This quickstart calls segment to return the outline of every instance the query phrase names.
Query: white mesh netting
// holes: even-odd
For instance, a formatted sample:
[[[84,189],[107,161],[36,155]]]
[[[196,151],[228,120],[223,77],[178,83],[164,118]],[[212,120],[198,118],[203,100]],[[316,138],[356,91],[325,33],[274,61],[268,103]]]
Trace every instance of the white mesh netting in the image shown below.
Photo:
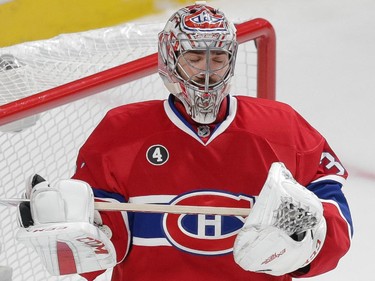
[[[56,180],[70,177],[73,173],[78,150],[93,129],[109,109],[127,103],[151,99],[165,99],[168,95],[157,73],[124,85],[59,107],[40,114],[38,119],[33,118],[16,129],[9,129],[7,126],[0,128],[0,198],[19,198],[24,191],[28,177],[36,173],[45,177],[53,184]],[[163,24],[152,23],[148,24],[128,24],[102,29],[72,34],[66,34],[47,40],[26,43],[0,49],[0,56],[14,56],[17,61],[16,65],[0,65],[0,104],[4,104],[20,98],[43,91],[153,53],[157,51],[157,33],[163,28]],[[79,276],[52,277],[45,270],[36,254],[15,240],[17,230],[16,209],[0,205],[0,242],[2,249],[0,256],[0,265],[13,266],[13,280],[19,281],[32,280],[82,280]],[[237,61],[236,74],[232,88],[234,93],[256,95],[256,52],[253,42],[240,45]],[[100,280],[110,280],[108,276],[103,275]],[[19,132],[9,132],[15,130]]]

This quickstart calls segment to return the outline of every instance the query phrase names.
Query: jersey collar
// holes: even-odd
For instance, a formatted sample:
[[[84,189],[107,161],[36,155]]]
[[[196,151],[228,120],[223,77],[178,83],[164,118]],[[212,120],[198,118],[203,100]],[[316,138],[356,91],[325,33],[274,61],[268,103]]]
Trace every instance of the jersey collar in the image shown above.
[[[195,139],[203,145],[207,145],[211,142],[218,136],[224,132],[229,126],[233,120],[236,114],[237,108],[237,99],[231,96],[227,96],[228,101],[227,116],[223,121],[217,124],[209,139],[205,142],[197,135],[196,131],[190,123],[184,117],[177,109],[174,104],[173,97],[174,96],[170,95],[168,100],[164,100],[164,108],[167,115],[173,124],[186,133]]]

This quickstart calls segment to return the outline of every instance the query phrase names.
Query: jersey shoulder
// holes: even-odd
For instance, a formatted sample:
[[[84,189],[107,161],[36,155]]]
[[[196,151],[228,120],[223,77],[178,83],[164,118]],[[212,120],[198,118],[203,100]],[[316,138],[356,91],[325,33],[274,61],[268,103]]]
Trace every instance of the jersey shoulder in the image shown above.
[[[238,101],[237,120],[236,125],[241,128],[253,133],[266,139],[271,142],[283,143],[285,145],[294,146],[297,150],[304,151],[313,150],[324,142],[324,137],[314,128],[296,111],[289,105],[278,101],[277,101],[251,97],[240,96],[236,96]]]
[[[255,112],[257,110],[262,112],[262,114],[271,115],[276,113],[277,112],[283,112],[283,114],[288,115],[292,115],[292,116],[296,114],[296,111],[289,105],[285,103],[278,101],[266,99],[247,96],[236,96],[239,106],[244,108],[247,109],[251,109]]]
[[[151,113],[159,111],[163,111],[163,104],[164,100],[151,100],[149,101],[145,101],[133,103],[125,104],[114,108],[108,111],[104,119],[112,119],[121,118],[121,116],[128,117],[126,118],[141,116],[147,114],[149,117],[149,113]]]
[[[108,132],[110,131],[115,134],[117,134],[121,131],[125,132],[126,131],[134,133],[132,134],[142,131],[152,131],[154,127],[156,131],[160,124],[164,124],[166,117],[165,111],[164,109],[163,100],[153,100],[151,101],[147,101],[123,105],[109,110],[103,119],[99,124],[96,130],[104,130]]]
[[[165,123],[166,115],[164,109],[162,100],[154,100],[152,101],[147,101],[123,105],[109,110],[101,121],[90,135],[84,145],[84,147],[100,147],[102,148],[114,146],[116,143],[120,144],[135,138],[144,138],[147,134],[151,134]]]
[[[237,112],[238,120],[248,120],[241,125],[247,126],[247,129],[253,130],[259,133],[270,131],[281,130],[289,133],[294,132],[296,128],[310,128],[310,126],[290,105],[277,101],[258,98],[243,96],[236,96],[237,100]]]

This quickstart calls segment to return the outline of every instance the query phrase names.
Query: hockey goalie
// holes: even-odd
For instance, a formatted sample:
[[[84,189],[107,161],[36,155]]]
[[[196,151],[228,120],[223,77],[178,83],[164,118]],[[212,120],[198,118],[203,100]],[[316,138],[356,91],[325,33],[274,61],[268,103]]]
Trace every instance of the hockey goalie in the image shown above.
[[[348,174],[324,137],[288,105],[279,102],[243,96],[235,96],[230,93],[230,82],[234,72],[237,51],[236,28],[221,11],[200,2],[179,10],[172,15],[159,35],[159,73],[170,94],[167,99],[141,102],[120,106],[109,111],[81,148],[77,157],[76,170],[72,178],[51,185],[40,176],[34,176],[26,193],[31,202],[19,205],[20,230],[17,239],[36,250],[49,273],[54,275],[79,274],[88,280],[93,280],[108,268],[113,268],[112,281],[164,281],[168,280],[193,281],[250,281],[289,281],[294,277],[312,277],[333,270],[349,249],[353,230],[349,207],[342,190]],[[248,217],[196,214],[98,211],[94,209],[94,201],[185,206],[209,206],[219,208],[249,208]]]

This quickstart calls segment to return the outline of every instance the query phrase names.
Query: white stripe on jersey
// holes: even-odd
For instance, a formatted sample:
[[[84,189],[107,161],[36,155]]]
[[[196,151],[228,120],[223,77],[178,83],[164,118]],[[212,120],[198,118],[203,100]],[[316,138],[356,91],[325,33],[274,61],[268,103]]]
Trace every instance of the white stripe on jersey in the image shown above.
[[[133,237],[133,245],[142,246],[171,246],[171,245],[167,239],[163,238],[147,238]]]

